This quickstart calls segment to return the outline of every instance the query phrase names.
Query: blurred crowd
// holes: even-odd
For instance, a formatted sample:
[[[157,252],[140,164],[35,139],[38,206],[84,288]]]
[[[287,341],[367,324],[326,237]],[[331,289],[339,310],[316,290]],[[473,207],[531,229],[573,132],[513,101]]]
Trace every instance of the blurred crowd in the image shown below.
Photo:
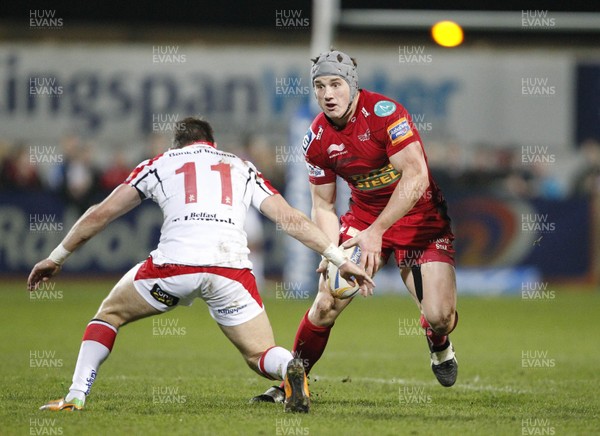
[[[430,167],[438,184],[447,195],[480,192],[526,199],[534,198],[559,199],[600,192],[600,142],[588,139],[569,154],[554,154],[544,148],[526,148],[514,145],[504,147],[480,145],[468,150],[459,144],[430,141],[425,145]],[[82,211],[105,196],[123,181],[137,164],[162,152],[169,148],[169,138],[156,133],[148,136],[141,147],[111,146],[108,160],[99,161],[98,144],[86,141],[74,134],[63,135],[56,146],[32,146],[25,142],[10,143],[0,140],[0,192],[51,192],[62,196],[66,202]],[[299,162],[278,155],[293,152],[293,147],[278,146],[264,136],[247,135],[236,146],[224,145],[227,150],[254,162],[279,191],[285,192],[285,165]]]
[[[166,150],[169,146],[166,138],[160,135],[149,136],[144,147],[138,152],[119,147],[114,147],[109,159],[103,164],[99,161],[98,145],[92,142],[87,142],[77,135],[69,134],[62,137],[56,146],[47,146],[31,145],[25,142],[10,143],[6,141],[0,141],[0,192],[30,193],[35,192],[45,192],[57,194],[64,199],[65,203],[75,207],[82,213],[90,206],[103,198],[126,179],[136,164]]]
[[[478,145],[470,152],[458,144],[429,142],[426,147],[430,167],[437,182],[444,193],[459,195],[465,193],[486,193],[503,197],[556,200],[578,196],[586,196],[600,192],[600,141],[588,140],[570,152],[556,153],[546,147],[526,147],[511,145],[505,147]]]
[[[554,155],[543,149],[530,149],[513,146],[499,148],[481,145],[470,151],[458,144],[429,141],[426,150],[433,175],[447,197],[476,193],[524,199],[540,198],[554,200],[600,193],[600,142],[590,140],[584,142],[569,155]],[[25,142],[10,143],[0,140],[0,193],[23,195],[34,192],[53,193],[80,214],[93,204],[101,200],[126,179],[136,165],[169,149],[170,141],[167,136],[154,133],[137,146],[99,145],[72,134],[63,136],[56,146],[33,146]],[[304,165],[299,147],[277,145],[278,139],[257,135],[248,135],[234,145],[218,144],[222,148],[254,163],[281,193],[286,193],[285,178],[288,166],[294,164]],[[283,268],[285,237],[275,226],[251,207],[246,224],[246,231],[256,278],[261,289],[267,277],[279,276]],[[295,153],[294,160],[283,154]]]

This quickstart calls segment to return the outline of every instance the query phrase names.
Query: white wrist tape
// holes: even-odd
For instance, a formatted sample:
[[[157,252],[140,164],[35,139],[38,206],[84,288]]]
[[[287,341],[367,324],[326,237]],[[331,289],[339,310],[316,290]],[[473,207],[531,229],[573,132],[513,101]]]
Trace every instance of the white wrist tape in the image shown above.
[[[62,244],[59,244],[50,254],[48,257],[51,261],[58,265],[62,265],[67,258],[71,253],[71,252],[65,249]]]
[[[339,268],[342,264],[348,260],[343,250],[337,247],[332,243],[324,250],[323,255],[328,261],[332,262],[335,266]]]

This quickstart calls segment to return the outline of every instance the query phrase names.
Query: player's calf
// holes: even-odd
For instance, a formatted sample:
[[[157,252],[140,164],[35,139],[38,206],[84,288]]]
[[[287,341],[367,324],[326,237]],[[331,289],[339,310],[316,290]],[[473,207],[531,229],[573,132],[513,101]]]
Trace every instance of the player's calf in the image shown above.
[[[291,352],[284,348],[277,346],[273,346],[264,351],[257,360],[253,360],[248,365],[256,364],[255,368],[260,375],[271,380],[284,380],[287,367],[290,361],[293,360],[293,356]]]
[[[432,329],[427,319],[422,314],[420,320],[421,325],[425,330],[430,353],[431,365],[432,370],[437,379],[442,386],[448,387],[452,386],[456,382],[458,369],[458,364],[455,355],[453,346],[447,334],[440,334]],[[456,311],[455,313],[453,325],[450,331],[454,330],[458,319]]]

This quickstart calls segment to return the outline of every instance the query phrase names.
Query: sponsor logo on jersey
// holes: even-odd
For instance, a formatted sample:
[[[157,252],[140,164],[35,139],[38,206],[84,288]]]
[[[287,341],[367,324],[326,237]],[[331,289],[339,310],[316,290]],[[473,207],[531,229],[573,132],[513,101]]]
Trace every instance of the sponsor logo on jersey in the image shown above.
[[[366,174],[362,174],[350,176],[350,180],[354,187],[359,190],[364,191],[379,189],[394,183],[401,177],[401,174],[396,171],[391,163],[383,167],[372,171]]]
[[[362,142],[367,141],[370,139],[371,134],[370,129],[367,129],[364,134],[358,135],[358,140]]]
[[[347,153],[347,150],[345,150],[345,145],[346,144],[343,143],[339,144],[332,144],[327,148],[327,152],[330,158],[331,158]]]
[[[226,218],[224,217],[220,217],[215,213],[196,212],[192,212],[188,215],[184,215],[184,221],[207,221],[214,222],[231,224],[233,225],[234,223],[231,217]],[[227,197],[226,199],[227,204],[230,204],[230,202],[227,202]]]
[[[387,131],[393,145],[396,145],[405,139],[411,137],[413,133],[406,118],[402,117],[387,127]]]
[[[302,148],[303,146],[304,153],[306,153],[312,142],[314,134],[313,133],[311,129],[309,127],[309,129],[305,135],[303,141]]]
[[[388,116],[392,114],[396,111],[396,104],[390,101],[385,100],[381,100],[375,104],[374,109],[375,114],[380,117],[384,117]]]
[[[156,300],[161,303],[169,307],[172,307],[178,304],[179,298],[172,295],[166,292],[160,288],[156,283],[150,291],[151,296]]]
[[[319,128],[315,139],[318,140],[320,140],[324,130],[322,126],[319,126]]]
[[[306,164],[308,171],[309,176],[312,177],[324,177],[325,175],[325,171],[319,167],[311,164],[307,162]]]
[[[363,107],[361,110],[362,113],[365,118],[366,118],[371,114]]]

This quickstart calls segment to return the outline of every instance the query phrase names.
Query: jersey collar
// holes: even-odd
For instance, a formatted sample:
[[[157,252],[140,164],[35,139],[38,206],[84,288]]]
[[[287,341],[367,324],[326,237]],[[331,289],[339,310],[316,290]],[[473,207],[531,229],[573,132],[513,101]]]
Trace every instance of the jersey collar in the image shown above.
[[[196,142],[193,143],[187,145],[189,146],[200,145],[206,145],[211,147],[216,148],[216,144],[211,142],[205,141],[200,141]]]

